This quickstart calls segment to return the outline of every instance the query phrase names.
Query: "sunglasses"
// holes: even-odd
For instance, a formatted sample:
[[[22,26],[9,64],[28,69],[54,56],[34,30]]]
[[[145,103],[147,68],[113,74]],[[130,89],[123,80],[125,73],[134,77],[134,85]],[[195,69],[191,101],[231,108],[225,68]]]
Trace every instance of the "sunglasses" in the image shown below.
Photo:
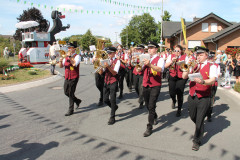
[[[174,50],[174,52],[179,52],[180,53],[182,51],[178,50]]]

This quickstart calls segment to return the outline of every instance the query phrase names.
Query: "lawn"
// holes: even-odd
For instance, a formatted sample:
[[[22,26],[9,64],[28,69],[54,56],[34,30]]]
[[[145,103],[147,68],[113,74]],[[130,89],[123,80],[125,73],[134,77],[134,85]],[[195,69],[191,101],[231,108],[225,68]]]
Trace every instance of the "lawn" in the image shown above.
[[[2,78],[0,78],[0,85],[1,87],[4,86],[16,84],[39,79],[45,78],[50,76],[50,74],[49,70],[47,70],[35,69],[36,73],[35,75],[30,75],[29,72],[30,69],[24,68],[26,69],[21,69],[13,71],[8,73],[8,75],[12,75],[16,78],[7,80],[2,80]]]

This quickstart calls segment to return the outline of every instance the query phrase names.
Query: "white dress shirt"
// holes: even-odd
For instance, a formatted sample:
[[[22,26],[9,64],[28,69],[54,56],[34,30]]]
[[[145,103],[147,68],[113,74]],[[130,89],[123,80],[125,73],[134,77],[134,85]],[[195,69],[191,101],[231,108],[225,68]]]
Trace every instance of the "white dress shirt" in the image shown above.
[[[158,61],[157,66],[161,68],[161,72],[165,71],[164,70],[164,67],[165,63],[164,59],[160,57],[160,59]],[[157,54],[155,54],[155,56],[154,54],[150,60],[150,64],[152,61],[153,60],[157,57]]]

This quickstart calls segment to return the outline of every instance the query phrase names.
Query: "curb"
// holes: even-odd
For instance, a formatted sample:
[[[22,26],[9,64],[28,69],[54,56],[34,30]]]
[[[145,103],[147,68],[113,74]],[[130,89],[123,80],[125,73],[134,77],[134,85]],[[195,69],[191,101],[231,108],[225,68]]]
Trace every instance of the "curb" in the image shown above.
[[[30,88],[39,86],[54,82],[61,79],[63,76],[62,74],[55,70],[57,73],[57,75],[43,79],[30,82],[23,83],[9,86],[4,87],[0,87],[0,92],[3,93],[7,93],[21,90],[28,89]]]

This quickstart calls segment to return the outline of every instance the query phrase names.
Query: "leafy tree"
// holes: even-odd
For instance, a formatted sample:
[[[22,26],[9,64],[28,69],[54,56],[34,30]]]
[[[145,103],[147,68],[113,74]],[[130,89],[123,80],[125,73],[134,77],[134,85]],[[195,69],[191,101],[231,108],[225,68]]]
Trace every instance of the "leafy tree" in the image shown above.
[[[165,10],[164,13],[163,17],[163,21],[170,21],[170,19],[172,15],[171,16],[169,12]]]
[[[39,27],[38,25],[36,28],[39,32],[47,32],[49,28],[49,26],[50,26],[48,21],[43,17],[41,11],[38,9],[34,7],[27,10],[24,10],[22,14],[18,17],[17,18],[18,22],[27,21],[31,21],[29,20],[35,21],[39,23]],[[14,35],[14,39],[17,40],[22,40],[21,33],[22,30],[23,32],[23,29],[17,29]],[[32,27],[34,28],[36,27]]]
[[[17,40],[15,42],[12,40],[14,39],[8,38],[7,38],[0,36],[0,55],[3,56],[3,49],[4,51],[5,47],[9,47],[7,48],[12,52],[14,52],[14,48],[13,44],[14,42],[15,43],[16,47],[15,45],[15,52],[18,53],[21,48],[21,42]]]
[[[121,38],[121,41],[124,47],[127,43],[128,48],[130,46],[131,42],[134,42],[134,44],[144,43],[145,45],[149,40],[153,40],[152,38],[156,36],[157,25],[153,17],[148,13],[144,13],[143,15],[139,16],[134,16],[129,23],[128,26],[125,27],[120,34]],[[128,45],[127,42],[127,38],[128,40]]]
[[[89,46],[91,45],[95,45],[96,47],[97,40],[92,34],[90,30],[90,29],[82,36],[81,41],[81,46],[83,50],[85,50],[89,51]]]

